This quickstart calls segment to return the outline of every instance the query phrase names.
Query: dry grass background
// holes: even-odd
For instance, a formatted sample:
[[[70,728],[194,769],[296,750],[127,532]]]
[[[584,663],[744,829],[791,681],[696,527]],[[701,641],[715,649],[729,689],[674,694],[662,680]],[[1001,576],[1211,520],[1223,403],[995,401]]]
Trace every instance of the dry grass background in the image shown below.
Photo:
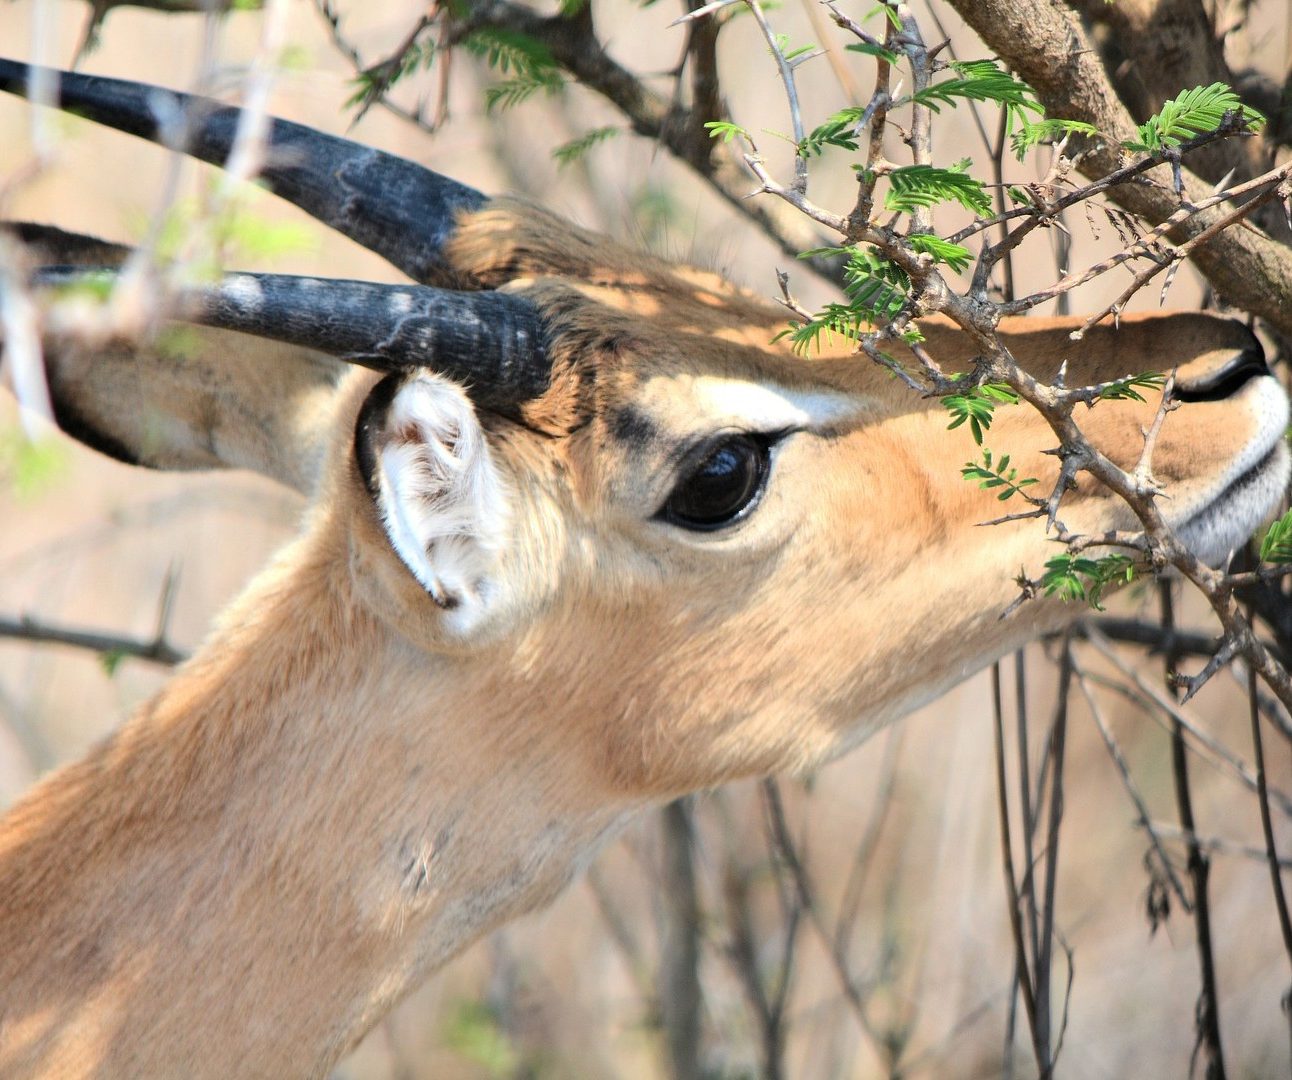
[[[857,843],[873,820],[880,822],[849,947],[852,969],[864,979],[877,1029],[910,1028],[901,1075],[973,1077],[1000,1073],[1012,962],[999,861],[988,685],[982,674],[803,784],[785,785],[789,814],[826,912],[836,911]],[[660,828],[645,817],[597,860],[593,885],[580,881],[556,904],[474,947],[417,993],[336,1070],[345,1079],[500,1076],[654,1077],[668,1072],[640,978],[610,923],[621,920],[647,973],[657,959],[662,911]],[[247,475],[162,476],[118,465],[66,443],[57,474],[33,493],[21,493],[0,465],[0,611],[143,637],[153,632],[158,597],[171,567],[179,579],[171,640],[194,648],[210,619],[291,532],[302,507],[295,498]],[[1178,911],[1152,936],[1144,912],[1146,842],[1094,728],[1078,704],[1071,723],[1058,913],[1076,965],[1061,1077],[1186,1076],[1197,982],[1192,923]],[[359,139],[425,162],[486,191],[522,190],[579,221],[724,270],[736,280],[770,294],[780,259],[697,181],[650,146],[623,135],[564,173],[550,161],[549,148],[614,117],[582,91],[496,119],[480,118],[480,79],[462,63],[453,74],[454,121],[432,140],[376,108],[351,133]],[[166,678],[156,666],[126,660],[110,678],[94,655],[0,640],[0,805],[105,734]],[[735,865],[753,881],[754,938],[773,966],[782,919],[756,788],[740,786],[696,799],[697,857],[705,915],[702,973],[707,1058],[719,1076],[756,1075],[757,1039],[727,947],[723,878]],[[1288,1036],[1278,1001],[1289,980],[1263,863],[1219,854],[1212,870],[1223,1028],[1233,1076],[1287,1076]],[[74,121],[53,167],[15,193],[4,214],[129,241],[158,204],[166,155],[135,140]],[[805,931],[788,1003],[788,1076],[865,1078],[889,1071],[875,1040],[860,1033],[818,939]],[[187,87],[201,55],[202,19],[126,9],[113,14],[85,70]],[[332,131],[346,131],[347,70],[310,5],[292,7],[295,67],[278,81],[274,112]],[[1155,817],[1174,820],[1167,737],[1147,716],[1104,694],[1105,707]],[[752,35],[730,34],[720,61],[737,119],[754,127],[779,125],[783,106],[764,50]],[[673,13],[620,2],[597,10],[612,49],[639,70],[664,70],[680,45],[665,27]],[[1196,764],[1196,810],[1203,833],[1259,844],[1256,801],[1235,782]],[[393,280],[395,273],[369,253],[311,226],[314,248],[275,259],[269,269]],[[421,8],[404,1],[350,5],[345,29],[373,59],[390,52]],[[1226,675],[1204,690],[1195,710],[1208,728],[1248,759],[1245,695]],[[1279,76],[1288,67],[1288,13],[1284,0],[1256,3],[1255,60]],[[27,159],[29,111],[20,101],[0,99],[0,181]],[[0,52],[30,57],[32,0],[0,5]],[[219,56],[230,65],[247,62],[257,46],[257,16],[237,14],[223,24]],[[1036,647],[1028,659],[1030,709],[1039,731],[1052,706],[1052,673]],[[87,6],[53,2],[59,41],[48,58],[64,64],[72,57]],[[843,103],[825,64],[804,69],[804,97],[820,117]],[[944,127],[939,153],[983,157],[967,123]],[[817,183],[818,202],[847,206],[851,179],[843,173]],[[1284,744],[1270,748],[1272,782],[1292,789],[1292,756]],[[1078,311],[1112,298],[1123,282],[1105,279],[1074,298]],[[814,38],[796,2],[775,15],[796,41]],[[307,223],[303,215],[265,196],[256,210],[268,219]],[[1076,265],[1099,248],[1084,222],[1075,221]],[[1029,276],[1053,273],[1044,244],[1019,269]],[[1171,306],[1195,304],[1199,287],[1182,273]],[[0,441],[16,438],[15,410],[0,399]],[[953,31],[961,57],[984,54],[969,34]],[[821,289],[800,272],[795,287],[810,302]],[[1029,1073],[1020,1018],[1019,1071]],[[1156,680],[1155,661],[1127,653]],[[1103,668],[1088,649],[1078,646],[1088,667]],[[1119,597],[1121,611],[1151,601]]]

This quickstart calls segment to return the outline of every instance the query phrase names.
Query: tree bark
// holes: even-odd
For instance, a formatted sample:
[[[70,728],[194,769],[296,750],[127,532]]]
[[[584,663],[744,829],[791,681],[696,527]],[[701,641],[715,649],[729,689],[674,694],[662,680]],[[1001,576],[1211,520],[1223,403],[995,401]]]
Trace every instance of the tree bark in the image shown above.
[[[1083,31],[1074,12],[1058,0],[949,0],[950,4],[1000,58],[1035,89],[1049,116],[1085,121],[1096,125],[1105,137],[1092,143],[1078,164],[1082,173],[1093,180],[1118,168],[1122,154],[1117,144],[1135,134],[1135,125],[1107,79],[1098,54]],[[1284,334],[1292,334],[1292,251],[1262,233],[1240,227],[1225,231],[1193,253],[1195,263],[1226,302],[1264,318]],[[1157,224],[1180,206],[1168,180],[1155,184],[1145,180],[1111,189],[1110,198],[1124,209]],[[1202,232],[1226,211],[1220,208],[1198,214],[1171,232],[1171,239],[1178,244]],[[1198,200],[1210,193],[1210,186],[1187,169],[1183,171],[1185,199]]]

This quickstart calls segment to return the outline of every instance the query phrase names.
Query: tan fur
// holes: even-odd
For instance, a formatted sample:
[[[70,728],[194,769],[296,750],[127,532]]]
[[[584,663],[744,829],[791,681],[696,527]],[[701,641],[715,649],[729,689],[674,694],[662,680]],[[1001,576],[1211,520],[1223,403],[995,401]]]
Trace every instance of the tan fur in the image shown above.
[[[156,350],[51,358],[56,392],[143,460],[167,467],[248,466],[317,495],[305,531],[252,585],[173,682],[88,758],[47,778],[0,823],[0,1076],[321,1076],[383,1013],[446,959],[502,921],[548,902],[631,812],[734,777],[808,767],[840,752],[1017,644],[1080,615],[1080,609],[1040,600],[1002,621],[1020,567],[1036,573],[1055,548],[1036,521],[981,530],[1001,505],[958,475],[975,448],[965,431],[946,431],[946,414],[844,349],[807,361],[769,343],[783,316],[714,277],[627,251],[535,210],[501,202],[463,223],[451,254],[463,281],[523,290],[540,303],[557,336],[554,386],[516,422],[480,415],[516,504],[514,535],[496,572],[507,603],[478,634],[458,635],[392,551],[352,456],[353,420],[375,377],[361,372],[336,382],[330,362],[213,332],[176,370]],[[676,440],[710,430],[714,379],[837,395],[849,408],[837,422],[784,440],[762,505],[728,535],[692,536],[650,520],[674,480]],[[1071,344],[1065,320],[1010,324],[1009,342],[1036,372],[1051,375],[1066,358],[1071,385],[1177,366],[1186,385],[1251,343],[1241,326],[1207,315],[1130,318]],[[1177,504],[1201,497],[1252,437],[1252,404],[1243,396],[1186,406],[1168,418],[1154,461]],[[1001,409],[989,441],[1042,483],[1055,477],[1054,438],[1030,409]],[[1081,417],[1093,438],[1118,461],[1134,461],[1155,404],[1108,403]],[[1086,485],[1064,507],[1070,528],[1091,531],[1131,524],[1124,507]],[[934,355],[963,363],[970,351],[946,325],[927,327]],[[152,429],[125,418],[143,407],[157,411]],[[281,352],[278,375],[261,375],[265,353]],[[625,408],[646,423],[625,437]]]

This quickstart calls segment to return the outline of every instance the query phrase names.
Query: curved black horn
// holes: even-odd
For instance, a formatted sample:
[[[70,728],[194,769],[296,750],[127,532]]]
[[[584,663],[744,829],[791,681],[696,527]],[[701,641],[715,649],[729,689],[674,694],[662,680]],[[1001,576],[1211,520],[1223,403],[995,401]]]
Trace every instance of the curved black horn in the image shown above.
[[[478,209],[489,200],[481,193],[405,159],[285,120],[272,119],[267,160],[260,174],[273,192],[307,211],[313,217],[378,254],[418,282],[444,281],[446,266],[441,252],[455,229],[457,211]],[[68,72],[57,72],[59,104],[97,122],[157,142],[165,141],[201,160],[223,167],[233,146],[241,111],[211,100],[135,82]],[[0,58],[0,89],[24,95],[33,69],[30,65]],[[171,116],[179,118],[178,133],[170,137]]]
[[[233,273],[211,286],[194,288],[182,295],[178,318],[314,349],[382,372],[425,366],[463,383],[474,403],[501,412],[540,395],[549,385],[551,372],[546,333],[536,307],[523,297],[498,292],[457,292],[424,286],[405,286],[261,273]],[[118,271],[53,266],[37,271],[34,282],[46,286],[73,285],[115,276]]]

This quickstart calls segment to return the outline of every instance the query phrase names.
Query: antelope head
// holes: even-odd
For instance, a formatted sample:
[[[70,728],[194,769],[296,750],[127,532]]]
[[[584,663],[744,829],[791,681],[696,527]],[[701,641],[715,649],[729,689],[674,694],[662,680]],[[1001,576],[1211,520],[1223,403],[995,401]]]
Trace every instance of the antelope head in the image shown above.
[[[251,588],[177,680],[89,761],[47,779],[0,827],[0,999],[0,1060],[29,1070],[167,1073],[166,1062],[247,1063],[281,1074],[321,1071],[424,974],[500,920],[549,900],[626,812],[732,778],[809,767],[837,754],[1015,646],[1079,616],[1079,608],[1041,598],[1004,617],[1020,569],[1037,570],[1055,549],[1036,520],[979,528],[1000,504],[959,476],[973,444],[937,407],[843,347],[806,359],[774,341],[784,314],[716,276],[631,251],[520,201],[488,198],[413,163],[276,120],[263,177],[274,191],[387,259],[416,283],[398,286],[241,273],[185,297],[179,316],[205,329],[182,357],[132,345],[89,351],[51,341],[46,359],[58,418],[72,435],[123,460],[161,468],[250,467],[307,493],[313,505],[301,537]],[[1168,415],[1152,460],[1168,519],[1205,558],[1218,561],[1261,522],[1287,483],[1287,401],[1243,325],[1197,312],[1135,317],[1070,342],[1071,321],[1031,319],[1004,326],[1011,350],[1041,378],[1066,365],[1070,386],[1175,368],[1182,407]],[[183,149],[217,165],[228,157],[239,113],[132,83],[63,74],[60,104],[128,132],[156,139],[159,102],[187,116]],[[124,250],[42,226],[19,228],[45,265],[32,280],[55,283],[125,258]],[[1026,476],[1055,481],[1054,436],[1030,408],[1000,408],[991,440]],[[1157,402],[1107,401],[1082,418],[1092,442],[1126,468],[1138,459]],[[1130,510],[1105,490],[1083,481],[1063,504],[1067,528],[1089,534],[1135,526]],[[969,341],[935,319],[924,328],[931,352],[952,367],[972,361]],[[2,62],[0,87],[21,91],[29,69]]]

